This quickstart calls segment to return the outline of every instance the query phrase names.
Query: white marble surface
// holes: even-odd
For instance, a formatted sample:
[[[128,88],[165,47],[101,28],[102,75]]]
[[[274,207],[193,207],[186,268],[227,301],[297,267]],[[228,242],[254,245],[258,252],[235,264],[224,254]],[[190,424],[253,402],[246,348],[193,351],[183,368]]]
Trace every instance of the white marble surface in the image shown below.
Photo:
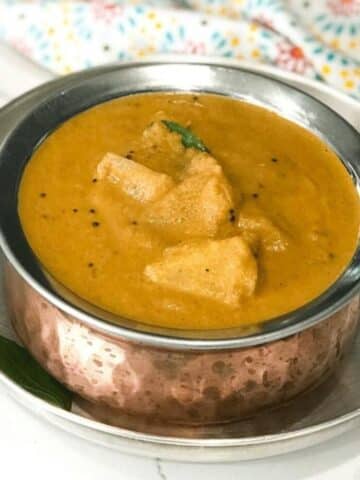
[[[313,448],[269,459],[231,464],[215,464],[209,465],[174,463],[128,456],[111,450],[107,450],[65,433],[37,418],[20,406],[0,388],[0,478],[28,479],[77,480],[107,479],[140,480],[217,480],[221,478],[228,480],[264,480],[360,480],[360,429],[354,430],[340,437]],[[52,77],[50,73],[42,70],[0,45],[0,106],[15,96]]]

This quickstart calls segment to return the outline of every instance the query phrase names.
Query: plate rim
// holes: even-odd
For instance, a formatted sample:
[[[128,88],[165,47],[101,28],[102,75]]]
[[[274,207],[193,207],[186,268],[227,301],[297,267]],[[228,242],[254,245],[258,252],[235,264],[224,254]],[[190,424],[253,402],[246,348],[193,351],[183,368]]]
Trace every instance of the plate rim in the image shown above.
[[[20,401],[15,394],[20,394],[24,400],[28,399],[30,403],[48,413],[86,428],[117,437],[150,443],[181,447],[209,447],[214,449],[228,447],[239,447],[260,445],[286,441],[286,440],[306,437],[347,423],[360,417],[360,407],[353,411],[330,420],[311,426],[288,432],[283,432],[250,437],[217,439],[201,438],[197,439],[172,436],[165,436],[150,434],[111,425],[89,418],[73,412],[62,409],[35,396],[7,377],[4,373],[0,372],[0,383],[4,386],[9,388],[10,393],[15,400]],[[26,402],[19,402],[23,404]]]

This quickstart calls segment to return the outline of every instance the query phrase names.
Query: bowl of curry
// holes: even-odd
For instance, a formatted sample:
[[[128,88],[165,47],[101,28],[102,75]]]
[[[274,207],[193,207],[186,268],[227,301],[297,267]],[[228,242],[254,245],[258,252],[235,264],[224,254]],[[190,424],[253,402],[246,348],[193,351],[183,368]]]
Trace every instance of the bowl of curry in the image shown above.
[[[359,316],[359,261],[358,244],[360,213],[358,187],[360,136],[348,123],[321,102],[285,84],[244,70],[207,64],[162,64],[150,63],[98,68],[52,84],[36,98],[0,147],[0,175],[1,245],[6,257],[6,289],[9,314],[20,339],[39,362],[62,383],[85,399],[88,409],[100,419],[112,424],[123,414],[146,417],[152,421],[200,425],[230,421],[254,414],[260,409],[284,402],[318,383],[333,371],[352,341]]]

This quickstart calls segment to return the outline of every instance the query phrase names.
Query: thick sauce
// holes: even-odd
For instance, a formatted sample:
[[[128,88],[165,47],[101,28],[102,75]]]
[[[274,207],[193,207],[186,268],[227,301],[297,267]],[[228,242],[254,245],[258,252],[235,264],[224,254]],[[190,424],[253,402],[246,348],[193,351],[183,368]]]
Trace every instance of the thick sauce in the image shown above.
[[[48,137],[36,151],[25,169],[19,192],[19,211],[24,231],[31,246],[45,268],[54,278],[84,299],[111,312],[142,322],[176,328],[213,329],[257,323],[299,307],[317,296],[333,283],[347,266],[357,245],[359,224],[359,198],[349,175],[335,154],[313,134],[267,110],[239,101],[212,95],[148,94],[123,98],[97,106],[69,120]],[[204,241],[241,237],[249,246],[257,266],[256,288],[252,293],[244,295],[237,305],[222,300],[223,296],[198,294],[196,280],[187,282],[183,278],[169,286],[154,281],[154,269],[166,248],[180,246],[176,253],[181,255],[183,241],[196,240],[198,224],[188,226],[183,239],[181,230],[159,228],[147,218],[150,209],[122,192],[117,183],[97,178],[99,163],[108,151],[124,156],[153,170],[170,176],[175,185],[181,180],[189,155],[176,133],[172,133],[171,141],[156,140],[144,142],[143,132],[152,122],[167,119],[190,127],[203,141],[221,167],[232,192],[232,204],[225,222],[206,234]],[[224,252],[224,263],[231,264],[230,252]],[[207,245],[204,255],[213,247]]]

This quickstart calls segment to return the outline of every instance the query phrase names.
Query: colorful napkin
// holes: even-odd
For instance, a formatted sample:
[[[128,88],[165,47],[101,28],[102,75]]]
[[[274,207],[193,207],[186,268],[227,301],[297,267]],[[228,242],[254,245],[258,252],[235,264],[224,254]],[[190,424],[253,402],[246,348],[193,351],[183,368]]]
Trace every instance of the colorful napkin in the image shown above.
[[[0,38],[48,69],[63,74],[110,62],[142,58],[158,53],[176,53],[210,55],[262,62],[327,82],[351,95],[360,99],[360,0],[149,0],[145,3],[134,0],[95,0],[91,1],[49,0],[2,0],[0,4]]]

